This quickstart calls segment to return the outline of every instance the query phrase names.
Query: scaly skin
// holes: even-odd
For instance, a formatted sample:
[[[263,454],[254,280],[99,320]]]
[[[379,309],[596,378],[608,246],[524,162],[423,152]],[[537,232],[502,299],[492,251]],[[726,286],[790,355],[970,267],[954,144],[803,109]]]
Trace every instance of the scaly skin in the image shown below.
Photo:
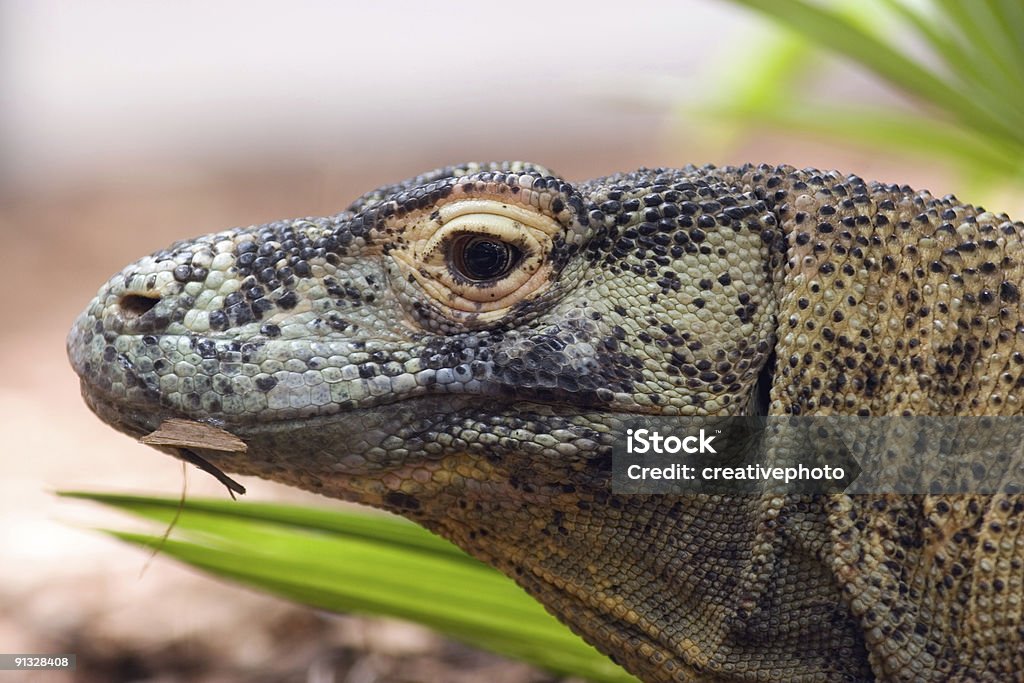
[[[118,429],[139,437],[169,416],[221,425],[248,443],[248,453],[198,452],[216,466],[395,511],[437,532],[512,577],[582,636],[644,680],[1007,680],[1024,670],[1022,496],[617,496],[609,493],[608,434],[632,414],[733,415],[764,409],[775,415],[1020,415],[1024,359],[1020,295],[1023,224],[944,198],[831,173],[766,166],[641,170],[573,185],[530,163],[496,163],[445,168],[366,194],[340,215],[230,230],[174,245],[127,267],[105,285],[69,335],[68,351],[91,409]]]

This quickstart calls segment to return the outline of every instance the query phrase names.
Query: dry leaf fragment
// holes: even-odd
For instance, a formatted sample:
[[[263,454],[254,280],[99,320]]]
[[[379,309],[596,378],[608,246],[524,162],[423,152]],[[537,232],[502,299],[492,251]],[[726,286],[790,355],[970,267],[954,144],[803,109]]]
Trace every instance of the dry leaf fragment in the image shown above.
[[[141,442],[148,445],[161,446],[170,446],[186,448],[198,448],[223,452],[242,453],[247,452],[247,445],[235,435],[225,430],[203,423],[185,419],[173,418],[164,421],[157,430],[141,438]]]
[[[162,422],[158,429],[141,438],[140,442],[147,445],[170,447],[175,448],[179,457],[213,476],[227,488],[233,499],[235,493],[245,494],[246,488],[228,476],[220,469],[191,450],[197,448],[228,453],[243,453],[247,451],[247,445],[235,435],[225,430],[203,423],[186,419],[172,418]]]

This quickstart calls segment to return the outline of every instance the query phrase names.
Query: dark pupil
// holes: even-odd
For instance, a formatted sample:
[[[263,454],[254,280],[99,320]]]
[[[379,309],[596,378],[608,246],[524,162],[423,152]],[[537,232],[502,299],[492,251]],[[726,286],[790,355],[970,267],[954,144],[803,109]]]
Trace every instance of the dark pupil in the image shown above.
[[[476,238],[469,241],[464,248],[462,259],[465,271],[464,275],[472,279],[481,280],[491,279],[503,275],[509,266],[511,258],[511,247],[503,242],[480,238]]]

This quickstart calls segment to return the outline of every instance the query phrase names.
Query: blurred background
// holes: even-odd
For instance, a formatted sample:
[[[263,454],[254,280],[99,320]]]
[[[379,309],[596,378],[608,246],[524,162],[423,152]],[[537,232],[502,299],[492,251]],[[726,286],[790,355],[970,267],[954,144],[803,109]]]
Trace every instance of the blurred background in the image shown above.
[[[66,330],[103,281],[126,263],[177,240],[232,226],[338,212],[363,191],[439,166],[466,160],[524,159],[539,162],[573,180],[646,166],[761,161],[830,168],[961,196],[1021,216],[1020,148],[980,139],[964,118],[848,59],[831,57],[742,4],[718,0],[632,0],[628,3],[314,2],[134,2],[130,0],[0,0],[0,232],[5,285],[0,332],[0,652],[76,652],[80,681],[149,680],[473,681],[548,681],[550,675],[445,641],[418,627],[389,620],[329,616],[216,581],[161,557],[154,559],[91,530],[95,525],[125,525],[89,504],[55,498],[57,488],[179,494],[187,477],[189,495],[226,496],[217,482],[106,428],[84,407],[63,350]],[[895,2],[882,2],[896,19],[881,32],[942,73],[958,76]],[[262,482],[245,480],[251,499],[334,503]],[[870,23],[855,4],[819,3]],[[70,680],[66,673],[35,673],[26,680]],[[19,676],[0,671],[0,682]]]

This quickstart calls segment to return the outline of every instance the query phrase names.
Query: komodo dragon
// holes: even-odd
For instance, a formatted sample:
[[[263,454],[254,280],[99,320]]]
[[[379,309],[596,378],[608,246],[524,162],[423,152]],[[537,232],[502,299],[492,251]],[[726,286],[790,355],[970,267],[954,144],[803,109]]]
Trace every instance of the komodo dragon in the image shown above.
[[[276,222],[182,241],[128,266],[104,285],[70,332],[68,350],[90,408],[118,430],[141,437],[172,416],[221,426],[247,443],[248,453],[194,450],[215,468],[261,477],[397,512],[433,530],[510,576],[580,635],[644,680],[1021,680],[1024,672],[1024,495],[811,495],[807,496],[615,495],[609,489],[607,433],[627,415],[1021,415],[1024,354],[1020,289],[1024,284],[1024,224],[947,198],[831,172],[767,166],[646,169],[573,184],[532,163],[502,162],[448,167],[369,192],[337,216]]]

